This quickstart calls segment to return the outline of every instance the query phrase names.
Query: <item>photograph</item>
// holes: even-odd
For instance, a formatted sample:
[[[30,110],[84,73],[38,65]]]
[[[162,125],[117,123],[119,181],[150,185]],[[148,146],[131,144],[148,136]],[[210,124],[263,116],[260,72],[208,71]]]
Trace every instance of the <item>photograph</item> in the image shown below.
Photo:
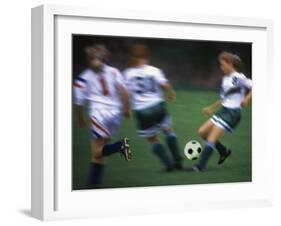
[[[252,91],[252,42],[241,42],[135,37],[100,35],[72,34],[72,76],[72,122],[72,190],[181,185],[245,182],[252,182],[252,109],[251,105]]]

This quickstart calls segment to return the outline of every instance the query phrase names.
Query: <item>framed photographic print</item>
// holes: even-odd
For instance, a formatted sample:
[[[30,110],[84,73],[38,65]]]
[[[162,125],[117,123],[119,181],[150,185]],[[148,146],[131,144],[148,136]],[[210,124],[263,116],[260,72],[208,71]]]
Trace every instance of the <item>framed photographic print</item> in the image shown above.
[[[168,212],[215,208],[249,207],[271,205],[273,201],[273,183],[270,177],[272,152],[268,147],[267,130],[268,115],[266,110],[269,103],[263,94],[271,92],[272,78],[272,40],[273,24],[270,20],[246,18],[186,15],[169,13],[140,12],[94,9],[75,7],[45,5],[32,9],[32,216],[44,220]]]

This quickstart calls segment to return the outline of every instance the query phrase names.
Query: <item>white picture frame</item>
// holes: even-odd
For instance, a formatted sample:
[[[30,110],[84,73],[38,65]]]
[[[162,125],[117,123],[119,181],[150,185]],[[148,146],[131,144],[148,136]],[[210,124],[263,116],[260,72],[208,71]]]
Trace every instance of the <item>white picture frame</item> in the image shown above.
[[[265,90],[270,95],[273,82],[272,64],[273,60],[273,24],[271,20],[247,18],[175,14],[168,12],[161,13],[132,11],[121,11],[109,8],[105,9],[50,5],[44,5],[32,9],[32,187],[32,195],[31,210],[32,216],[42,220],[49,220],[138,214],[182,211],[202,209],[219,208],[250,207],[272,205],[273,201],[273,179],[268,176],[273,169],[271,162],[273,149],[268,148],[266,157],[261,155],[261,150],[270,146],[270,140],[266,137],[261,139],[269,130],[267,113],[263,110],[265,105],[270,105],[262,94]],[[182,29],[186,26],[202,29],[199,37],[195,32],[190,34],[189,39],[209,39],[203,29],[210,29],[209,35],[218,40],[232,40],[243,41],[242,35],[254,43],[253,54],[254,93],[253,106],[254,110],[253,119],[253,181],[248,183],[194,185],[170,186],[165,187],[116,189],[89,191],[72,191],[69,179],[70,172],[68,172],[70,165],[69,140],[57,137],[71,127],[67,120],[61,123],[61,112],[57,111],[63,100],[68,111],[71,103],[69,90],[65,90],[60,80],[62,73],[67,74],[71,69],[66,66],[64,71],[60,71],[58,62],[68,64],[71,56],[70,48],[58,50],[64,45],[59,45],[61,39],[68,36],[75,28],[78,33],[89,33],[89,26],[81,26],[82,23],[97,24],[101,23],[105,20],[108,24],[107,29],[99,32],[106,34],[110,33],[131,35],[124,29],[114,30],[114,23],[119,23],[120,27],[125,26],[131,26],[138,23],[145,29],[150,26],[159,27],[168,26],[172,29],[178,30],[180,25]],[[63,50],[65,61],[60,61],[60,54]],[[173,32],[176,38],[180,36],[180,32]],[[148,32],[143,35],[149,37],[154,34]],[[221,33],[216,32],[211,29],[219,29]],[[65,39],[65,46],[70,43]],[[230,29],[234,29],[241,32],[234,32]],[[65,163],[61,160],[65,156]]]

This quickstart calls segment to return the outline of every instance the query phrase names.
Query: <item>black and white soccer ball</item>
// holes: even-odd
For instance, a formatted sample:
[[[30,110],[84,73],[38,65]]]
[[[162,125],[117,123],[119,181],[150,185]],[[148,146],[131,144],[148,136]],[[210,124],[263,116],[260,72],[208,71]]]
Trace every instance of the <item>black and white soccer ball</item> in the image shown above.
[[[197,141],[196,140],[192,140],[190,141],[185,145],[184,152],[185,156],[190,160],[195,160],[199,158],[201,151],[202,153],[202,148],[201,144]]]

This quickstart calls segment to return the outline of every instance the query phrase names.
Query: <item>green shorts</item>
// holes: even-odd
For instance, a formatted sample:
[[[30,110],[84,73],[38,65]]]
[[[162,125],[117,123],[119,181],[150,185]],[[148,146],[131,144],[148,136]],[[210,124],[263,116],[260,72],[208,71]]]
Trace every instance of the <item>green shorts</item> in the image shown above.
[[[136,120],[138,129],[138,134],[142,137],[150,137],[158,133],[161,129],[168,128],[170,125],[170,120],[166,106],[165,102],[161,102],[153,106],[143,109],[134,111],[134,116]]]
[[[224,129],[229,132],[232,132],[239,123],[241,119],[241,109],[239,108],[234,109],[223,107],[220,110],[211,117],[211,121],[216,125]]]

